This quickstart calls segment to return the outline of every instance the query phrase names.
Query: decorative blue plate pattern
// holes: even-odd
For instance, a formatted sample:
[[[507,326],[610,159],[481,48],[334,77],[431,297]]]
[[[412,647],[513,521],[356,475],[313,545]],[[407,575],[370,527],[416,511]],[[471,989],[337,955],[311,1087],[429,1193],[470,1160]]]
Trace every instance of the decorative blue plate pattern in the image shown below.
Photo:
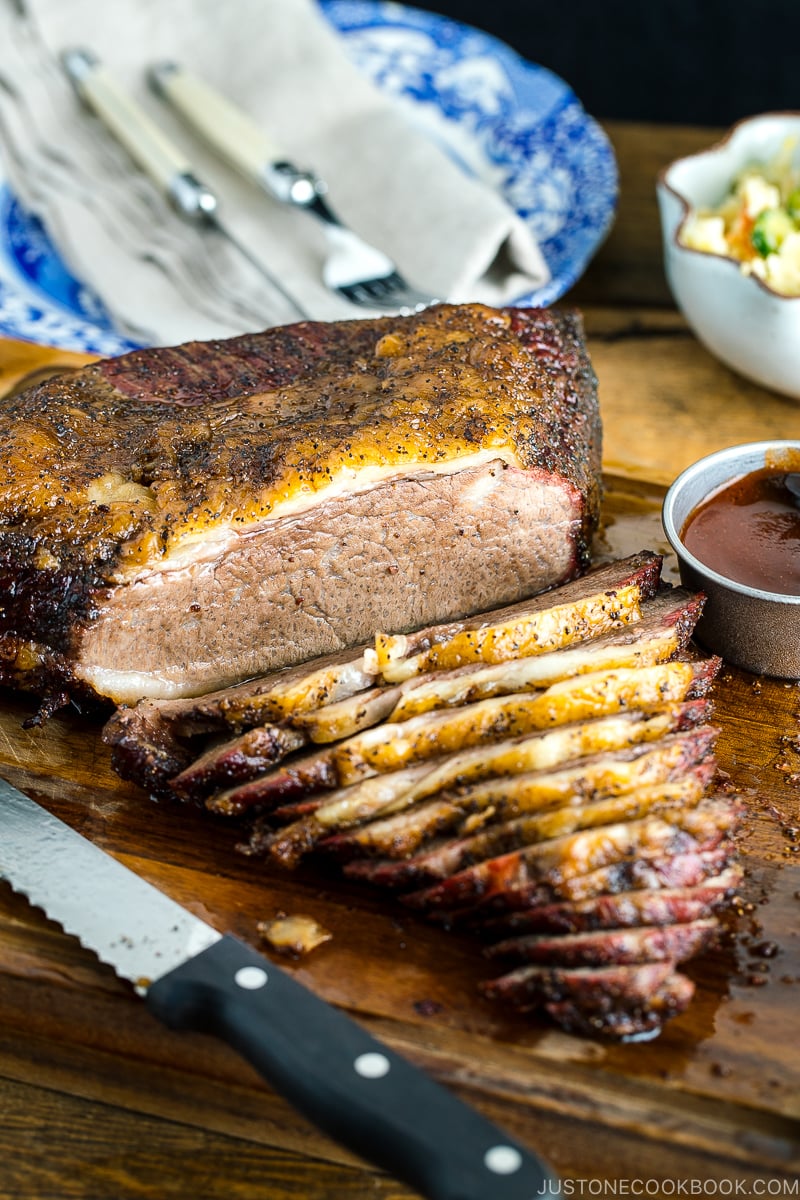
[[[529,63],[493,37],[449,19],[394,3],[368,0],[320,0],[324,12],[342,34],[355,64],[407,108],[409,118],[431,135],[470,172],[497,189],[530,226],[551,271],[551,280],[534,292],[518,298],[519,305],[548,305],[564,294],[580,276],[613,222],[617,192],[617,171],[613,152],[603,131],[585,111],[571,89],[548,69]],[[118,334],[99,300],[66,270],[37,218],[24,210],[0,179],[0,334],[109,356],[128,350],[133,344]]]

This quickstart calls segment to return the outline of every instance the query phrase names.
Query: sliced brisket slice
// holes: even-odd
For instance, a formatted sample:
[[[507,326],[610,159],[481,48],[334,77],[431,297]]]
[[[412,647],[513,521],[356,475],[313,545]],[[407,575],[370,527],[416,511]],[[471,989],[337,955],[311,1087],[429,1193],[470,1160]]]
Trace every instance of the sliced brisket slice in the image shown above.
[[[364,821],[354,829],[325,837],[324,848],[348,857],[356,853],[384,856],[393,859],[408,858],[433,836],[451,833],[463,837],[485,824],[513,819],[527,812],[538,812],[629,793],[636,789],[674,779],[711,755],[718,731],[707,725],[684,733],[662,737],[655,745],[644,744],[574,761],[563,768],[497,778],[455,789],[391,815]]]
[[[488,896],[453,907],[438,906],[424,909],[425,919],[448,928],[467,928],[491,939],[511,916],[523,916],[527,911],[562,904],[589,903],[601,897],[637,891],[645,892],[694,887],[727,870],[736,860],[737,852],[733,839],[719,836],[715,831],[704,846],[675,854],[628,856],[617,862],[584,875],[554,883],[526,882],[493,892]]]
[[[395,709],[401,694],[400,688],[387,685],[381,685],[342,701],[292,718],[292,722],[305,733],[309,741],[322,744],[334,742],[353,735],[387,720],[396,720]]]
[[[705,726],[684,735],[688,744],[671,744],[665,737],[651,750],[648,766],[626,779],[627,786],[607,786],[611,772],[608,758],[595,757],[594,770],[591,759],[566,771],[544,771],[498,779],[464,788],[462,795],[411,806],[394,816],[369,822],[370,812],[395,810],[408,793],[425,785],[425,765],[377,777],[383,784],[375,788],[373,779],[333,794],[340,797],[301,814],[297,820],[278,830],[259,825],[255,852],[268,852],[285,865],[295,866],[302,855],[317,847],[346,858],[356,853],[391,852],[390,859],[403,858],[410,861],[410,874],[413,879],[419,859],[413,854],[425,833],[445,832],[467,812],[487,807],[492,823],[525,812],[583,803],[590,797],[617,796],[675,778],[706,759],[717,730]],[[605,781],[592,790],[591,780],[595,771]],[[355,832],[331,834],[331,830],[353,828]],[[470,831],[467,817],[461,834],[465,837]],[[457,840],[447,843],[457,852],[461,843]],[[402,868],[396,879],[406,878],[409,872]],[[365,866],[363,878],[371,878],[371,870]],[[374,841],[369,833],[374,828],[377,832]],[[616,782],[621,783],[621,772],[616,773]]]
[[[703,597],[677,589],[665,591],[641,606],[641,618],[603,635],[594,630],[592,638],[556,650],[501,663],[474,663],[451,670],[428,671],[397,684],[369,690],[291,718],[315,742],[326,743],[349,736],[380,721],[399,722],[435,710],[458,707],[494,697],[534,691],[594,671],[657,665],[678,655],[683,650],[703,607]]]
[[[567,584],[559,588],[555,597],[545,594],[536,606],[528,606],[521,612],[514,606],[469,620],[419,630],[409,634],[376,633],[375,646],[378,672],[389,682],[398,682],[431,670],[447,670],[478,662],[495,663],[514,660],[580,642],[636,619],[640,604],[655,595],[659,587],[662,563],[660,557],[644,551],[614,565],[628,567],[628,578],[609,577],[607,567],[598,568],[576,583]]]
[[[196,760],[168,782],[169,790],[183,800],[200,800],[207,793],[253,777],[267,770],[293,752],[305,747],[308,741],[302,732],[287,725],[268,724],[256,727],[223,744],[213,746],[199,756]]]
[[[529,909],[555,904],[591,901],[601,896],[639,890],[692,887],[726,870],[736,858],[736,845],[729,837],[722,837],[714,830],[703,845],[675,853],[640,855],[630,855],[605,867],[565,880],[545,883],[525,881],[511,884],[475,901],[451,908],[440,906],[424,910],[427,919],[446,925],[465,925],[483,930],[489,918],[523,914]]]
[[[600,1013],[586,1010],[582,1002],[573,1000],[548,1001],[543,1006],[548,1015],[567,1032],[590,1037],[602,1037],[620,1039],[632,1039],[657,1034],[666,1020],[679,1015],[687,1009],[695,992],[695,985],[687,976],[676,972],[668,977],[664,983],[644,999],[627,1005],[619,1001],[614,1007]]]
[[[712,849],[738,825],[741,814],[729,797],[705,800],[696,808],[670,815],[670,821],[655,816],[581,832],[529,847],[468,867],[442,881],[402,897],[410,906],[423,910],[461,907],[495,895],[537,884],[553,887],[632,858],[662,858],[700,849]]]
[[[419,801],[478,781],[506,775],[512,777],[526,772],[551,770],[570,761],[605,752],[657,741],[675,731],[692,730],[711,716],[711,704],[706,698],[667,705],[656,713],[624,713],[558,728],[545,733],[537,733],[423,762],[401,772],[387,772],[382,776],[387,782],[392,779],[412,781],[397,787],[382,804],[369,800],[364,808],[354,808],[356,816],[351,819],[349,805],[333,809],[338,818],[327,826],[327,831],[349,828],[374,815],[386,816],[403,811]],[[283,823],[327,807],[328,802],[337,805],[339,799],[359,798],[362,787],[370,797],[369,779],[330,794],[319,793],[294,800],[290,798],[270,811]],[[257,793],[261,782],[252,784]]]
[[[149,703],[135,708],[119,708],[103,729],[102,739],[111,746],[111,764],[121,778],[135,783],[152,795],[164,797],[171,795],[169,781],[191,766],[199,751],[196,743],[176,737],[173,729],[163,719],[158,706]]]
[[[628,1037],[656,1032],[666,1019],[685,1011],[694,993],[694,984],[685,976],[675,971],[673,962],[666,961],[636,965],[566,968],[527,966],[480,986],[487,996],[504,1001],[523,1011],[544,1010],[566,1030],[591,1036]]]
[[[702,699],[666,704],[655,712],[629,711],[511,739],[487,746],[457,752],[429,765],[429,770],[419,781],[387,806],[383,815],[387,815],[446,789],[505,775],[512,776],[530,771],[549,769],[589,755],[655,741],[669,733],[691,729],[706,722],[712,713],[708,699]]]
[[[619,1008],[624,1010],[646,1005],[649,999],[662,988],[674,973],[674,963],[667,961],[639,964],[578,967],[557,967],[525,965],[497,978],[483,982],[480,986],[486,996],[511,1002],[515,1007],[532,1008],[548,1002],[572,1001],[586,1014],[604,1014]]]
[[[356,824],[374,811],[379,811],[416,784],[431,770],[429,764],[418,764],[417,766],[371,778],[353,786],[325,794],[323,799],[286,806],[296,819],[282,829],[276,830],[270,822],[276,813],[270,813],[256,820],[248,849],[251,854],[265,854],[270,852],[286,866],[295,866],[303,855],[313,849],[330,829]]]
[[[344,866],[345,874],[385,887],[404,888],[419,887],[438,879],[444,879],[469,866],[526,847],[569,835],[578,831],[639,819],[651,813],[666,815],[673,811],[688,810],[699,803],[716,769],[712,761],[697,766],[674,781],[642,787],[621,795],[584,803],[568,804],[548,812],[527,815],[513,820],[490,825],[476,834],[459,839],[444,839],[427,851],[404,860],[352,860]]]
[[[594,629],[585,640],[555,650],[501,663],[467,665],[451,670],[438,670],[414,676],[397,685],[399,698],[388,719],[395,721],[411,717],[432,709],[466,704],[493,696],[533,690],[592,671],[622,667],[650,666],[676,656],[686,647],[704,605],[704,596],[678,588],[665,590],[641,605],[641,617],[603,634]]]
[[[170,780],[190,767],[204,751],[202,742],[210,737],[225,740],[255,727],[285,721],[287,716],[332,703],[372,687],[375,678],[364,667],[362,651],[342,652],[199,697],[173,700],[144,699],[132,707],[122,706],[110,717],[103,730],[103,740],[111,747],[112,763],[117,773],[159,795],[171,795]],[[198,800],[205,794],[203,788],[196,792],[183,788],[185,797]]]
[[[706,917],[694,921],[658,926],[598,930],[564,935],[526,935],[504,940],[487,949],[488,957],[504,961],[557,966],[561,967],[618,965],[662,961],[681,962],[712,946],[718,938],[719,926],[716,918]]]
[[[366,665],[364,648],[356,648],[313,660],[215,693],[214,698],[206,697],[202,707],[214,702],[227,728],[238,733],[267,721],[277,722],[339,703],[349,698],[369,691],[376,682],[376,676]]]
[[[596,717],[634,711],[652,714],[668,703],[679,703],[691,696],[704,695],[719,667],[719,659],[697,662],[676,661],[638,669],[625,668],[591,673],[555,685],[533,695],[514,695],[485,700],[453,710],[436,711],[398,723],[385,723],[301,758],[252,782],[221,793],[217,802],[221,811],[240,811],[254,803],[275,805],[289,796],[345,786],[374,775],[397,770],[423,760],[463,752],[466,748],[487,745],[535,731],[585,721]]]
[[[480,925],[481,931],[490,938],[524,934],[572,934],[602,929],[631,928],[643,925],[665,926],[695,921],[711,916],[725,904],[741,884],[743,873],[740,866],[728,866],[719,874],[689,886],[656,888],[603,894],[579,901],[564,901],[532,906],[500,916],[484,918]]]
[[[367,790],[367,808],[360,811],[359,819],[378,811],[395,812],[450,787],[499,775],[513,775],[547,768],[605,750],[616,750],[643,742],[653,742],[665,734],[694,727],[710,717],[710,701],[702,699],[669,704],[654,713],[622,713],[581,722],[474,749],[463,750],[419,763],[419,775],[408,776],[398,772],[382,772],[386,779],[404,780],[391,800],[379,804],[372,790]],[[229,815],[238,815],[252,807],[291,812],[291,805],[306,804],[309,794],[323,794],[324,799],[354,798],[360,795],[355,789],[365,786],[373,776],[344,788],[336,788],[328,755],[321,758],[301,758],[301,772],[296,772],[294,762],[206,800],[207,809]],[[309,779],[307,768],[309,760],[316,767],[327,767]],[[336,793],[325,798],[323,788],[331,788]]]

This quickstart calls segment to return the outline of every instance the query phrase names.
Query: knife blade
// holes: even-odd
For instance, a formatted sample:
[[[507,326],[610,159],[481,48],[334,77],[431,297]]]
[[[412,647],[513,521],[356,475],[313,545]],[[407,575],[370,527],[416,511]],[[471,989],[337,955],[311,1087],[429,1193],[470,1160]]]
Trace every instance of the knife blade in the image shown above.
[[[326,1003],[244,942],[222,934],[172,900],[9,783],[0,778],[0,875],[130,981],[159,1020],[175,1030],[198,1030],[219,1036],[243,1055],[278,1092],[328,1135],[433,1200],[531,1200],[543,1194],[555,1194],[557,1179],[542,1160],[337,1009]]]
[[[204,225],[220,234],[267,282],[292,308],[302,320],[311,316],[287,290],[280,281],[231,231],[221,218],[217,196],[195,173],[186,155],[166,135],[144,110],[117,82],[94,53],[83,47],[74,47],[61,52],[62,64],[78,95],[124,147],[134,161],[168,199],[178,214],[189,223]]]

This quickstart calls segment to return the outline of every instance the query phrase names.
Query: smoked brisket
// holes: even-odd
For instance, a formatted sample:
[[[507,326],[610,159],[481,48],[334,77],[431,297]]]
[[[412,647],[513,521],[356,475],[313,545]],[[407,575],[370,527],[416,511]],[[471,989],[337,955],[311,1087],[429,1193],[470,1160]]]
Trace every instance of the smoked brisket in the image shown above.
[[[661,585],[659,556],[643,552],[510,608],[400,634],[377,630],[372,644],[195,699],[149,700],[117,712],[105,729],[118,771],[160,793],[238,819],[248,830],[245,852],[285,870],[307,856],[329,857],[352,879],[386,889],[423,919],[479,934],[494,977],[483,984],[487,997],[546,1015],[571,1031],[613,1037],[651,1034],[689,1004],[695,985],[676,965],[716,946],[722,914],[743,880],[734,842],[744,808],[717,767],[709,691],[721,663],[702,657],[688,644],[704,597]]]
[[[596,386],[576,313],[439,305],[412,316],[295,325],[222,341],[138,351],[48,381],[0,406],[0,681],[50,694],[66,691],[130,703],[144,697],[192,697],[365,641],[379,628],[398,633],[506,605],[584,572],[599,511],[601,446]]]

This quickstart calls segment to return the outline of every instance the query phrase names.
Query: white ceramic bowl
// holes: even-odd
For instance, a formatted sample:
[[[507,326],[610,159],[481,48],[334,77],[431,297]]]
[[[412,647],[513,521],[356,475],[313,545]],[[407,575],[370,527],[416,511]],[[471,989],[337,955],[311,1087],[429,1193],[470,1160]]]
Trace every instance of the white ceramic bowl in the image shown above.
[[[660,173],[657,188],[663,236],[666,275],[675,300],[699,340],[718,358],[744,376],[778,392],[800,399],[800,297],[781,296],[753,275],[744,275],[737,260],[683,247],[679,241],[680,229],[691,210],[716,207],[724,198],[736,173],[748,163],[766,163],[781,149],[788,135],[796,137],[800,146],[800,112],[767,113],[740,121],[719,143],[698,154],[676,160]]]

